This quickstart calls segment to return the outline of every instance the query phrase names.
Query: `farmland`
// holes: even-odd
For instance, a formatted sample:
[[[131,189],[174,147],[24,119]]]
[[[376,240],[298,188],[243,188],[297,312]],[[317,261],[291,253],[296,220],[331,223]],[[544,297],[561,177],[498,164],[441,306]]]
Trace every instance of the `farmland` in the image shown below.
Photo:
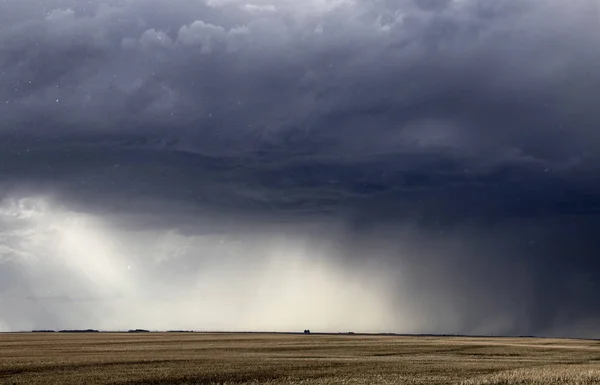
[[[424,337],[351,335],[317,335],[233,333],[0,333],[0,384],[71,384],[94,383],[129,384],[430,384],[450,383],[459,384],[538,384],[559,383],[600,384],[600,341],[526,338]]]

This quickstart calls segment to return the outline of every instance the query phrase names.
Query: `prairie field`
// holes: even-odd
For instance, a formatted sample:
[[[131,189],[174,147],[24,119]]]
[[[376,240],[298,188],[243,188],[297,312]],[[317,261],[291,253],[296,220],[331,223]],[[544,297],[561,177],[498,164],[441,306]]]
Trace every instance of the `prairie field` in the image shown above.
[[[260,334],[212,333],[0,333],[0,384],[93,384],[97,383],[120,384],[600,384],[600,341],[526,338],[409,337],[399,336]]]

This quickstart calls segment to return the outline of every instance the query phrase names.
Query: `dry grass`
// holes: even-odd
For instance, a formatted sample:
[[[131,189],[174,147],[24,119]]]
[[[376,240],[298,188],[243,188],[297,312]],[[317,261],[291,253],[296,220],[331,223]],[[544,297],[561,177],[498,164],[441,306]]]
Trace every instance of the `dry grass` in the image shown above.
[[[0,384],[88,384],[92,383],[135,384],[443,384],[600,384],[600,342],[577,340],[494,338],[355,336],[252,334],[155,333],[132,334],[101,333],[91,334],[0,334]]]

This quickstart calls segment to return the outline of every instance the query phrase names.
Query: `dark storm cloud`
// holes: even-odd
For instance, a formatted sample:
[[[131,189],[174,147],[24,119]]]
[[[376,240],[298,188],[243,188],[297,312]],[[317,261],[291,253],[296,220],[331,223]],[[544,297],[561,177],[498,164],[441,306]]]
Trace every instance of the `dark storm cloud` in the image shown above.
[[[110,159],[115,146],[127,147],[130,161],[150,148],[163,157],[176,150],[231,158],[244,169],[236,171],[271,190],[288,171],[317,193],[335,190],[343,196],[386,191],[403,184],[430,179],[429,173],[442,173],[434,183],[461,182],[497,172],[494,167],[564,168],[579,162],[594,141],[592,110],[586,115],[586,104],[578,104],[578,115],[567,110],[573,96],[563,90],[586,83],[597,74],[591,61],[586,72],[572,65],[587,67],[581,56],[594,56],[581,39],[548,46],[572,35],[585,38],[594,31],[581,5],[571,7],[566,15],[560,5],[536,6],[532,3],[515,6],[452,2],[343,4],[331,12],[323,2],[299,10],[284,2],[273,7],[232,3],[175,3],[166,11],[151,2],[89,4],[60,2],[6,27],[3,59],[6,144],[24,136],[23,147],[31,149],[43,136],[51,136],[58,146],[71,139],[87,145],[108,142],[106,147],[93,150],[88,158]],[[593,101],[593,96],[577,89],[575,93]],[[430,170],[441,162],[447,170]],[[296,189],[288,188],[285,193],[292,198]],[[335,175],[347,176],[345,181],[336,181]],[[320,178],[310,168],[321,168]],[[549,19],[561,13],[560,21]],[[59,174],[70,174],[59,166]],[[169,184],[181,187],[181,180]]]
[[[0,189],[4,201],[34,195],[49,196],[66,210],[110,217],[114,228],[130,231],[165,231],[176,228],[196,243],[196,234],[253,233],[260,240],[278,232],[299,233],[315,242],[322,237],[333,239],[344,266],[384,265],[394,281],[402,281],[402,294],[391,294],[420,317],[435,319],[436,309],[447,309],[446,319],[423,324],[432,331],[536,333],[565,332],[598,316],[592,294],[598,290],[595,232],[600,204],[597,179],[599,132],[595,102],[599,99],[598,10],[594,2],[518,2],[465,0],[256,2],[226,1],[46,1],[10,0],[0,3]],[[10,259],[8,272],[19,254],[35,255],[35,247],[14,244],[25,235],[10,219],[13,211],[5,209],[0,256]],[[173,262],[174,276],[183,277],[196,258],[186,253]],[[28,283],[15,278],[0,285],[2,292]],[[595,334],[595,330],[578,329],[578,333]]]

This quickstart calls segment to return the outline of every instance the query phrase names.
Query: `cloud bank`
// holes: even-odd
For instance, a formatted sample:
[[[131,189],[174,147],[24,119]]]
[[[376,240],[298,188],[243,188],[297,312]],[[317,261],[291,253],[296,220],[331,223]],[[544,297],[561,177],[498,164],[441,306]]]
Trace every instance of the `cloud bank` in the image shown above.
[[[595,102],[598,98],[600,13],[596,2],[443,0],[404,1],[314,0],[304,2],[215,0],[44,1],[9,0],[0,3],[0,297],[0,327],[5,330],[54,327],[239,329],[266,330],[341,330],[439,333],[548,334],[597,336],[598,262],[598,123]]]

